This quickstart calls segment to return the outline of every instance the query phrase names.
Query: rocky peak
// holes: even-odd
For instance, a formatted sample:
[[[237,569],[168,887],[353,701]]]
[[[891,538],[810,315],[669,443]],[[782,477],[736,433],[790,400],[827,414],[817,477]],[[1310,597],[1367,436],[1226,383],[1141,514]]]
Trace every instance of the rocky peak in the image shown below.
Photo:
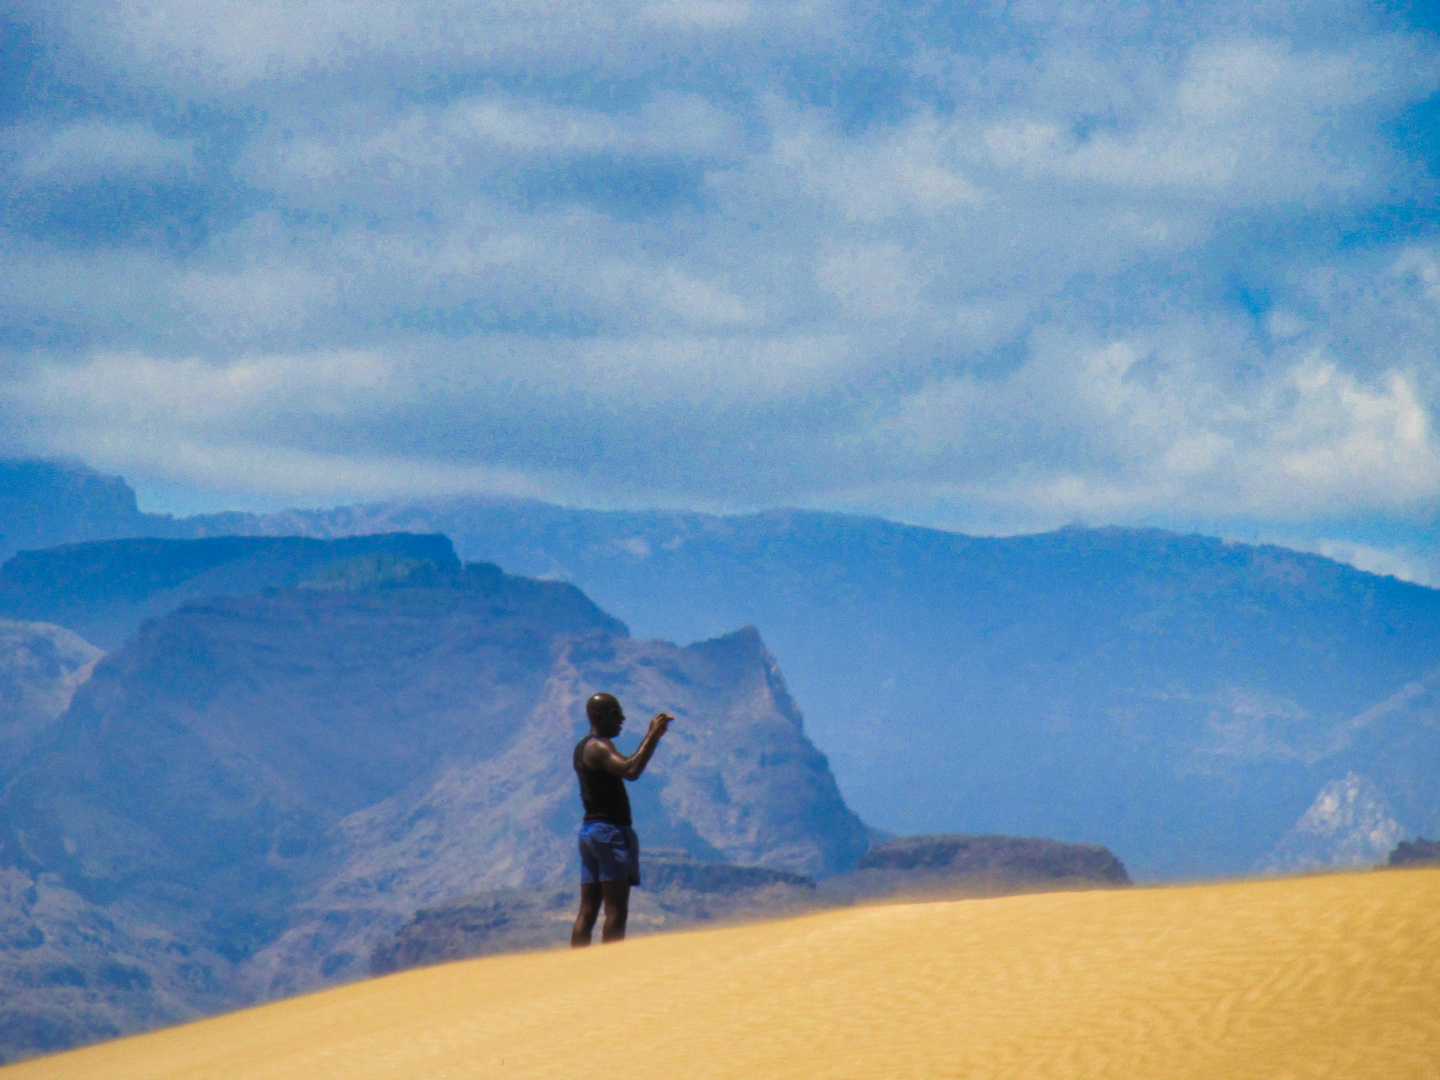
[[[1367,777],[1351,772],[1323,786],[1314,801],[1258,868],[1266,872],[1278,873],[1375,865],[1384,861],[1404,834],[1404,828],[1395,820],[1390,804],[1382,792]]]

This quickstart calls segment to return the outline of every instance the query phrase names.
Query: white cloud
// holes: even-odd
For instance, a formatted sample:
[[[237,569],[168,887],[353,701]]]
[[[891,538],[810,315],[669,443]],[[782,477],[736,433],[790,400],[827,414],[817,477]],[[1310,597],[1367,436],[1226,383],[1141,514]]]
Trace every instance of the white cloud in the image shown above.
[[[370,352],[326,352],[302,356],[261,356],[219,365],[195,358],[167,360],[142,355],[102,354],[80,364],[50,364],[9,385],[6,391],[10,401],[23,403],[57,430],[66,427],[73,438],[112,429],[118,435],[132,425],[140,429],[202,432],[221,424],[229,433],[274,419],[274,413],[289,409],[301,414],[326,416],[363,411],[367,398],[384,390],[395,374],[395,363]]]
[[[109,430],[88,435],[85,443],[88,460],[105,469],[144,475],[152,481],[178,482],[249,500],[262,492],[298,503],[455,495],[479,491],[520,498],[537,498],[549,487],[545,478],[492,466],[469,466],[403,457],[373,457],[362,454],[328,454],[247,441],[216,442],[194,437],[137,440]]]
[[[1318,513],[1419,505],[1440,495],[1440,454],[1429,413],[1404,375],[1393,371],[1368,384],[1321,357],[1302,358],[1264,382],[1220,384],[1215,372],[1188,364],[1172,343],[1151,340],[1087,345],[1056,336],[1038,346],[1032,359],[1007,379],[989,382],[966,376],[932,382],[906,399],[877,425],[874,436],[912,461],[928,460],[931,475],[954,477],[946,481],[949,497],[1022,507],[1039,514],[1120,516],[1165,510],[1174,514],[1253,515],[1283,519]],[[1014,469],[1007,447],[1019,437],[1028,447],[1026,468]]]
[[[231,269],[194,268],[175,276],[172,287],[177,306],[181,306],[199,323],[213,327],[225,337],[235,337],[238,329],[252,335],[258,328],[283,331],[298,329],[331,310],[341,293],[333,276],[273,257]]]
[[[195,173],[194,147],[188,140],[165,138],[144,124],[85,121],[62,126],[28,125],[13,128],[0,137],[0,152],[14,159],[13,173],[23,182],[74,185],[91,182],[119,174],[149,178],[182,177]]]
[[[328,77],[372,74],[378,69],[428,67],[441,70],[528,70],[643,65],[645,51],[702,35],[728,35],[745,28],[786,38],[807,31],[814,34],[832,17],[825,4],[804,0],[766,5],[762,10],[734,0],[481,0],[427,0],[311,0],[303,5],[282,0],[110,0],[104,3],[52,3],[48,18],[67,29],[67,40],[92,63],[100,61],[138,79],[209,95],[297,85]]]
[[[919,293],[926,282],[910,268],[908,255],[897,243],[879,246],[844,249],[824,256],[818,271],[819,283],[837,298],[849,312],[863,317],[880,318],[918,314],[920,309]]]
[[[638,13],[639,21],[659,26],[697,27],[707,29],[729,29],[742,26],[753,17],[753,5],[732,0],[662,0],[642,7]]]
[[[849,220],[870,225],[908,212],[931,218],[939,215],[963,213],[986,202],[985,193],[963,174],[959,149],[966,136],[965,125],[922,113],[895,128],[857,139],[826,128],[824,118],[811,111],[794,111],[772,102],[772,120],[776,123],[775,164],[836,209]]]
[[[1435,554],[1400,548],[1390,548],[1344,540],[1296,541],[1286,537],[1281,542],[1293,548],[1311,551],[1333,560],[1351,565],[1366,572],[1388,576],[1434,588],[1440,588],[1440,559]]]
[[[1440,458],[1432,436],[1429,410],[1418,400],[1409,380],[1397,372],[1388,372],[1380,386],[1366,386],[1332,362],[1316,358],[1304,362],[1289,371],[1285,388],[1293,392],[1292,405],[1280,418],[1265,461],[1276,476],[1274,496],[1286,503],[1284,487],[1288,481],[1302,506],[1313,507],[1317,499],[1334,505],[1355,507],[1415,502],[1440,493]]]
[[[280,147],[280,168],[319,182],[352,169],[368,176],[378,173],[393,181],[426,185],[462,175],[469,169],[493,170],[500,159],[541,159],[602,153],[635,156],[734,156],[741,136],[734,118],[710,103],[694,96],[666,95],[620,113],[494,97],[464,99],[437,111],[416,110],[377,134],[356,141],[351,131],[325,142],[307,141]]]
[[[1372,42],[1348,52],[1294,50],[1282,41],[1205,42],[1194,47],[1182,72],[1154,113],[1124,131],[1099,130],[1082,139],[1057,119],[1024,118],[998,122],[984,132],[984,145],[996,164],[1026,172],[1128,187],[1173,189],[1248,202],[1310,198],[1322,193],[1337,194],[1379,181],[1392,165],[1363,144],[1374,139],[1367,125],[1336,123],[1348,113],[1393,110],[1395,101],[1420,100],[1440,86],[1440,68],[1433,57],[1417,53],[1410,42],[1396,39]]]
[[[842,337],[707,337],[674,335],[661,338],[599,342],[578,348],[566,376],[570,385],[599,399],[615,399],[661,406],[675,401],[702,407],[722,407],[735,403],[763,403],[825,391],[857,361]]]
[[[0,416],[33,447],[204,484],[241,462],[255,490],[307,491],[291,460],[353,493],[376,471],[396,484],[506,486],[603,500],[857,504],[907,517],[1037,521],[1243,515],[1279,522],[1345,510],[1406,513],[1438,495],[1434,413],[1440,398],[1440,250],[1425,229],[1386,231],[1429,197],[1389,127],[1440,86],[1440,50],[1360,5],[873,5],[865,16],[823,0],[763,6],[739,0],[460,4],[454,1],[85,0],[53,9],[42,27],[62,75],[104,105],[35,113],[0,134],[7,205],[29,215],[0,227],[0,309],[6,330]],[[147,203],[152,229],[86,238],[88,204],[31,198],[46,185],[124,175],[211,184],[193,204]],[[684,431],[659,457],[652,433]],[[154,238],[190,229],[172,251]]]

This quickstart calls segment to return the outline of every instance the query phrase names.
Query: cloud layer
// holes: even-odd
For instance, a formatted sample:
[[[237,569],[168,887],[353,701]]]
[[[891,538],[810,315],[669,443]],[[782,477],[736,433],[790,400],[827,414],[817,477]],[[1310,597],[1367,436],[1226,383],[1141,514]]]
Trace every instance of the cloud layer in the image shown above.
[[[523,4],[371,0],[76,0],[25,4],[7,25],[0,79],[0,417],[12,452],[74,455],[156,485],[257,503],[462,491],[524,493],[589,504],[838,505],[975,528],[1018,529],[1072,520],[1245,522],[1393,560],[1393,543],[1323,535],[1326,521],[1433,521],[1439,504],[1440,234],[1435,223],[1440,46],[1434,30],[1372,3],[1171,5],[669,2]]]

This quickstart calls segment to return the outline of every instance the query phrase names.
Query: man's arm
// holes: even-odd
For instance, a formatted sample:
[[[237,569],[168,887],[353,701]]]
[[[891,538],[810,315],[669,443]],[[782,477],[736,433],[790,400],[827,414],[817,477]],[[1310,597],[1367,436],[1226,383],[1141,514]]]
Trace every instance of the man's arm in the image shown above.
[[[636,751],[628,757],[620,754],[608,738],[592,738],[586,745],[584,752],[584,763],[593,768],[602,768],[627,780],[636,780],[643,772],[673,717],[665,713],[659,713],[652,720],[648,731]]]

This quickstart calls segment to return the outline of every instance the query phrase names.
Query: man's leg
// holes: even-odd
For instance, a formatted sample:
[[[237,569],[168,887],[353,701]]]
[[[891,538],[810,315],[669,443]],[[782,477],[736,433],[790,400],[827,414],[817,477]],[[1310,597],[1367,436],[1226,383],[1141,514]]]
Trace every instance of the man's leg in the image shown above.
[[[598,882],[583,882],[581,886],[579,909],[572,932],[571,943],[572,947],[585,947],[591,944],[592,931],[600,910],[602,898],[602,885]]]
[[[602,930],[602,944],[624,940],[628,915],[628,899],[631,886],[628,880],[603,881],[600,886],[603,896],[605,912],[605,920]]]

